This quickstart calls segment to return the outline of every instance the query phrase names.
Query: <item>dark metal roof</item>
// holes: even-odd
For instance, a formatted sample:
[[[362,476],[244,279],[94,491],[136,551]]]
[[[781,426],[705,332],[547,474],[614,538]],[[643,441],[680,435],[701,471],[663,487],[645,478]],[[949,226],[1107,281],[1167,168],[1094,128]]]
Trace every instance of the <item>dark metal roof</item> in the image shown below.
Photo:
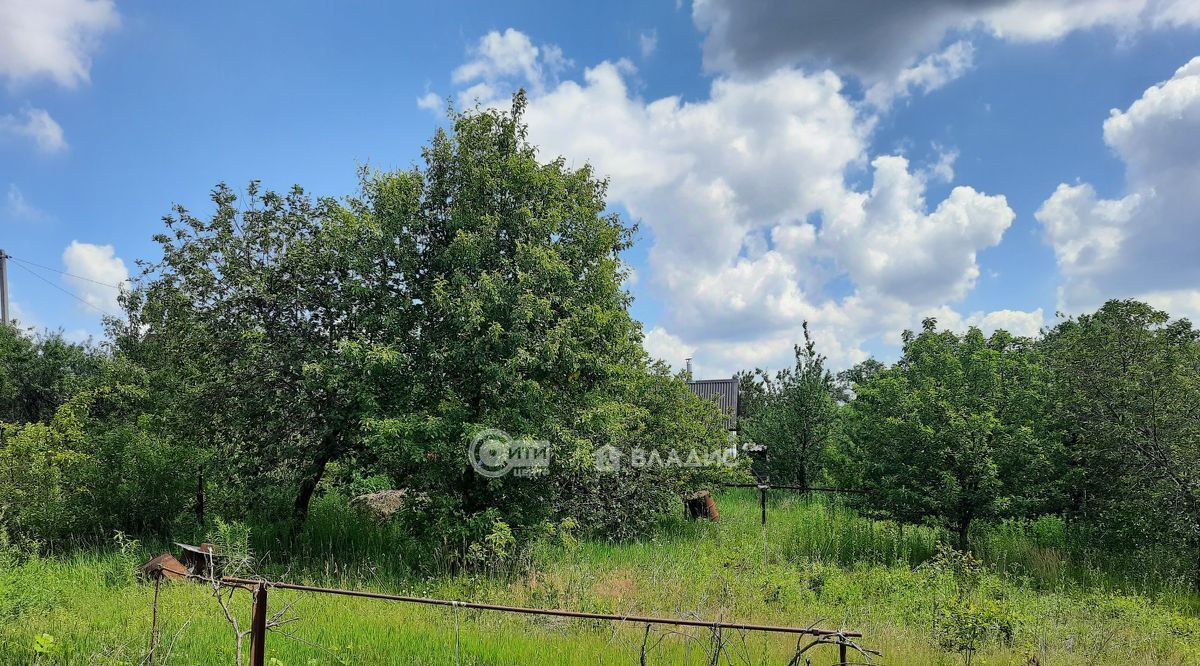
[[[728,430],[737,430],[738,384],[737,379],[726,379],[700,380],[688,382],[689,389],[698,396],[716,401],[720,409],[726,416],[726,426]]]

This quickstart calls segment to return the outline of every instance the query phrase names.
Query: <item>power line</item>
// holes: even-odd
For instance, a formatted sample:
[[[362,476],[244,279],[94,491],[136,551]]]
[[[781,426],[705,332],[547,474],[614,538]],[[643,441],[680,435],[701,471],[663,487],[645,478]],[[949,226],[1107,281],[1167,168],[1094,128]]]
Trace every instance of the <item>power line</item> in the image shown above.
[[[82,276],[73,274],[26,260],[15,257],[11,255],[7,255],[8,258],[27,265],[61,274],[73,278],[116,289],[121,289],[121,286],[96,280]]]
[[[36,278],[44,282],[50,286],[68,295],[86,306],[95,310],[104,315],[112,317],[113,315],[105,310],[93,304],[73,293],[63,288],[28,268],[20,264],[15,264],[20,268]],[[10,254],[8,258],[12,258]]]

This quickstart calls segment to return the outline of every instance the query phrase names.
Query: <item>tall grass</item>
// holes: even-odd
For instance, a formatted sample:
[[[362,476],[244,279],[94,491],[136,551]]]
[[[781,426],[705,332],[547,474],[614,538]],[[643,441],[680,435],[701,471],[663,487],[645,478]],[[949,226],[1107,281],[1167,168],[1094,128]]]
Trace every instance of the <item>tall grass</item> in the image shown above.
[[[756,494],[742,491],[720,495],[720,523],[669,520],[652,538],[634,542],[541,543],[529,553],[526,568],[503,575],[450,574],[395,526],[375,526],[332,497],[316,502],[308,528],[291,546],[278,528],[258,527],[255,540],[263,574],[276,578],[458,599],[617,613],[743,620],[773,624],[845,626],[865,632],[865,644],[884,650],[887,664],[953,664],[960,657],[940,651],[934,636],[935,616],[945,600],[947,579],[925,565],[945,535],[929,527],[898,526],[866,520],[836,499],[777,494],[771,500],[767,526],[761,526]],[[1048,523],[984,526],[973,536],[992,568],[979,583],[979,600],[1011,620],[1015,629],[1010,639],[989,641],[975,662],[1081,664],[1191,663],[1200,660],[1200,624],[1186,603],[1097,587],[1065,565],[1037,563],[1047,550],[1067,558],[1069,539]],[[536,618],[437,608],[272,590],[272,613],[295,601],[296,622],[268,638],[268,654],[282,664],[453,664],[475,664],[628,664],[640,661],[645,628],[615,623]],[[134,580],[133,566],[163,547],[155,543],[123,551],[115,547],[0,566],[0,663],[137,663],[146,652],[152,589]],[[159,610],[164,647],[157,664],[232,663],[233,636],[206,587],[174,582],[164,587]],[[654,631],[648,639],[648,663],[708,663],[709,630]],[[728,634],[731,663],[786,664],[796,646],[789,638]],[[813,663],[832,663],[836,651],[819,647]],[[246,594],[235,594],[235,612],[247,618]]]
[[[1119,549],[1107,549],[1096,546],[1097,541],[1085,526],[1071,526],[1060,517],[1047,516],[1034,520],[1010,520],[983,526],[972,532],[972,547],[981,558],[996,570],[1027,581],[1040,589],[1061,589],[1071,587],[1081,589],[1134,592],[1168,600],[1174,605],[1200,610],[1200,599],[1196,595],[1193,563],[1172,549],[1130,545]]]
[[[888,521],[879,521],[866,519],[834,497],[788,495],[776,501],[768,510],[787,516],[787,535],[783,547],[784,555],[793,561],[804,558],[848,566],[858,563],[889,565],[900,563],[910,566],[915,566],[927,561],[934,556],[943,535],[937,530],[920,526],[908,526]]]

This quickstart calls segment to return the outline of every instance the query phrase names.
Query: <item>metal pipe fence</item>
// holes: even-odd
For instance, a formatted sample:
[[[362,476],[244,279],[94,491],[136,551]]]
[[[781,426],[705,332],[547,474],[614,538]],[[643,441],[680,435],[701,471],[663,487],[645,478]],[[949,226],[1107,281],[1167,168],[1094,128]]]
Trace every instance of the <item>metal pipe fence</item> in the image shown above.
[[[536,608],[451,600],[325,587],[238,577],[223,577],[217,580],[192,575],[190,579],[247,589],[252,595],[249,666],[264,666],[266,648],[268,591],[274,589],[345,596],[386,601],[520,614],[621,622],[643,625],[670,625],[711,629],[715,632],[723,629],[796,635],[813,637],[816,641],[804,649],[820,644],[838,645],[839,650],[839,664],[848,664],[848,650],[852,648],[861,653],[873,652],[858,646],[852,639],[861,638],[863,633],[857,631],[795,626],[782,626],[717,620],[713,621],[682,618],[669,618]]]

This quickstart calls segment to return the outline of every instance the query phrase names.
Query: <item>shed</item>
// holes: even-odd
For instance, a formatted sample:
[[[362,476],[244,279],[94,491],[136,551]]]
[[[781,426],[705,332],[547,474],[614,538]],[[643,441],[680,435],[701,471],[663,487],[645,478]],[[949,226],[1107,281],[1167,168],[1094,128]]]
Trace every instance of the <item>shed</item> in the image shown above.
[[[738,382],[736,378],[727,379],[713,379],[689,381],[688,386],[692,392],[703,398],[715,401],[722,412],[726,417],[726,429],[730,431],[737,431],[738,396],[739,392]]]

